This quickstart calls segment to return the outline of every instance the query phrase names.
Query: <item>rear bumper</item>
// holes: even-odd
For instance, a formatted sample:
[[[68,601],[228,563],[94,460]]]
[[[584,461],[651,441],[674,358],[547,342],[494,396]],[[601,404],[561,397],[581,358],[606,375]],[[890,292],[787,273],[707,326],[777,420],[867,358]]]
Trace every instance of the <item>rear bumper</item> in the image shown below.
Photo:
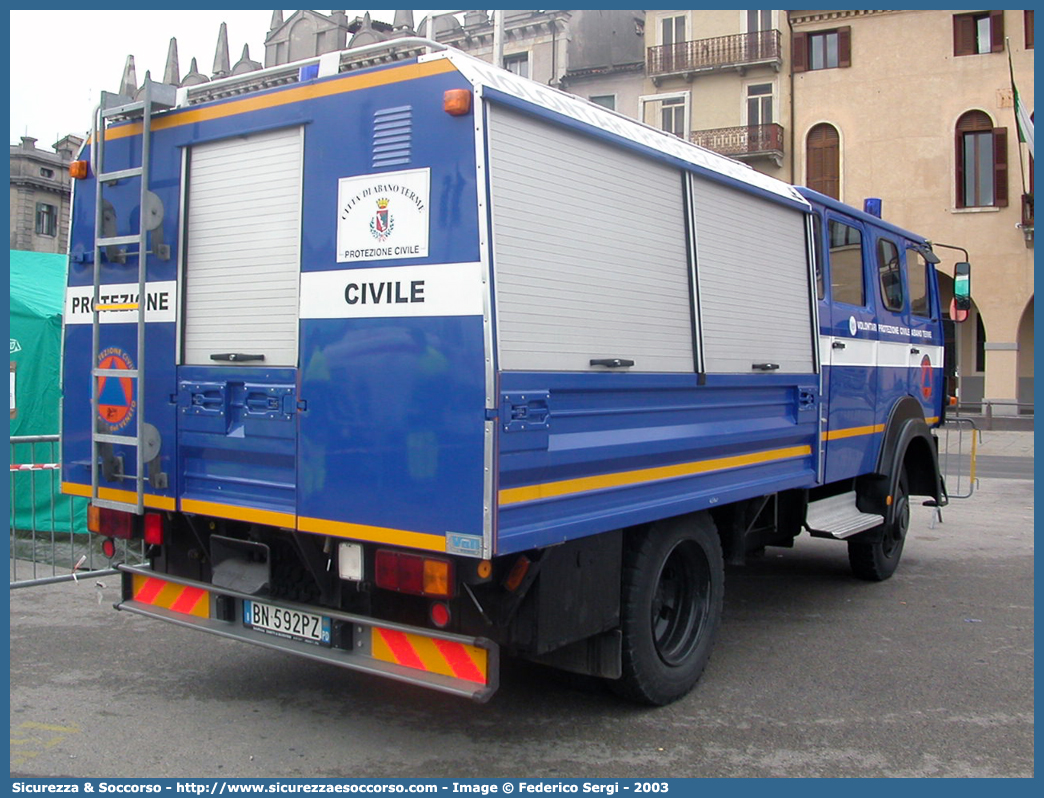
[[[266,597],[243,594],[195,581],[153,572],[149,567],[118,565],[123,580],[122,599],[115,608],[326,663],[485,702],[497,691],[499,675],[499,648],[493,641],[403,625],[314,606],[271,600]],[[277,608],[328,617],[334,630],[332,646],[318,645],[262,632],[244,624],[243,601],[261,601]]]

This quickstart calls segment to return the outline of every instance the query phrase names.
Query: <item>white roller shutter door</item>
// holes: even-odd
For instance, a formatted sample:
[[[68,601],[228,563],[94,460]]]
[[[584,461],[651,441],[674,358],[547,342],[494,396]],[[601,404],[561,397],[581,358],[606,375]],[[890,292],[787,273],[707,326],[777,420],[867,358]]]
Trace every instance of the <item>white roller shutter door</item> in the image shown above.
[[[489,147],[498,342],[502,370],[579,371],[605,370],[590,363],[591,359],[620,358],[634,360],[632,371],[687,372],[694,371],[690,268],[687,255],[682,172],[611,145],[499,106],[489,105]]]
[[[298,302],[300,273],[302,129],[295,127],[197,145],[189,153],[184,276],[185,313],[183,323],[184,363],[191,365],[215,364],[210,355],[232,352],[264,355],[264,360],[253,365],[296,366],[298,357]]]
[[[809,373],[814,371],[812,317],[806,237],[806,218],[803,212],[691,175],[697,257],[698,290],[705,371],[709,373],[758,373],[753,364],[777,364],[779,373]]]

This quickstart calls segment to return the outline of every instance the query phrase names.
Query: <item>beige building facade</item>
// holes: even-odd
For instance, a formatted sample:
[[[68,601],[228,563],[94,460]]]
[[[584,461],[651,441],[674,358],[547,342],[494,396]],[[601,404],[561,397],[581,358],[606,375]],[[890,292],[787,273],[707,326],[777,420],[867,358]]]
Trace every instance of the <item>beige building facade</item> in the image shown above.
[[[789,11],[794,50],[793,77],[795,182],[823,190],[858,208],[868,196],[882,199],[884,218],[934,241],[966,248],[971,265],[974,306],[969,318],[953,330],[958,372],[957,387],[962,407],[973,409],[988,401],[994,414],[1015,414],[1018,403],[1033,402],[1033,359],[1034,279],[1032,160],[1017,131],[1009,58],[1020,97],[1031,113],[1035,96],[1032,11]],[[961,251],[937,247],[943,273],[952,276],[954,263],[965,259]],[[943,292],[952,296],[952,282],[947,276]]]
[[[777,10],[677,10],[673,11],[647,11],[645,23],[646,65],[644,87],[635,115],[643,121],[705,147],[747,163],[762,172],[784,180],[791,180],[791,151],[788,127],[791,110],[791,87],[788,72],[790,38],[786,30],[786,12]]]

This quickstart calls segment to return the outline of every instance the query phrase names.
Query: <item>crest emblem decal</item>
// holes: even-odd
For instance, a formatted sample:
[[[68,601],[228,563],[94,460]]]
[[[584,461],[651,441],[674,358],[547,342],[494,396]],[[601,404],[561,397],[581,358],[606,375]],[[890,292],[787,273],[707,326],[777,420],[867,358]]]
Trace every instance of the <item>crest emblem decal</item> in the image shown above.
[[[370,222],[370,231],[374,238],[380,241],[386,241],[391,234],[394,228],[394,218],[391,214],[389,208],[389,200],[386,198],[380,198],[376,200],[377,206],[377,210]]]

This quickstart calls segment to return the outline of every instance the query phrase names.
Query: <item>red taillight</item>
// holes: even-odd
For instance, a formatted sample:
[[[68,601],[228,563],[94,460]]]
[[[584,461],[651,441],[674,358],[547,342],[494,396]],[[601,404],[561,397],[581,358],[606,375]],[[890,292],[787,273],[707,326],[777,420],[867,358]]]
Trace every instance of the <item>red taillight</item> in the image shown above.
[[[375,556],[375,581],[378,587],[416,595],[448,597],[453,596],[453,567],[451,562],[388,550],[378,550]]]
[[[89,528],[102,536],[124,539],[130,539],[133,535],[135,515],[107,508],[91,506],[89,513],[90,517]]]
[[[439,628],[445,628],[449,623],[451,619],[451,613],[449,608],[444,602],[432,602],[429,613],[432,623]]]
[[[110,538],[106,538],[102,543],[102,550],[104,555],[109,559],[114,558],[116,553],[116,545],[114,540]]]
[[[144,538],[146,543],[152,545],[162,545],[164,541],[163,516],[157,513],[146,513],[144,519]]]

